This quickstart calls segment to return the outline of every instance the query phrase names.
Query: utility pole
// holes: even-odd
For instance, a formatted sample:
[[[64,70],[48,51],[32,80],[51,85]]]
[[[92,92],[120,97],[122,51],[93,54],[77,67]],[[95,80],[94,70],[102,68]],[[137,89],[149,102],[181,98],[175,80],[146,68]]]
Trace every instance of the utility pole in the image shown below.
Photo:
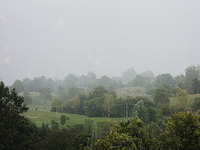
[[[110,105],[108,108],[108,118],[110,118]]]

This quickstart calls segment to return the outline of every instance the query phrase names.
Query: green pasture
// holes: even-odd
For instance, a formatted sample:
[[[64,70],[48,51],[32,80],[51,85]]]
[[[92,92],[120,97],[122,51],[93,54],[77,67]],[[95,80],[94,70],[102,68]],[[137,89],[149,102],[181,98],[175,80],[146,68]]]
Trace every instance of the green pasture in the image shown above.
[[[41,126],[43,122],[48,124],[53,120],[58,121],[56,122],[60,123],[60,116],[61,118],[62,113],[51,112],[47,111],[33,110],[29,110],[29,111],[23,114],[23,115],[33,122],[36,123],[37,126]],[[121,121],[125,121],[131,118],[115,118],[97,117],[88,117],[83,115],[69,114],[63,113],[63,115],[67,115],[65,116],[70,118],[66,121],[65,125],[69,125],[72,126],[78,124],[84,124],[86,119],[90,119],[94,121],[95,122],[97,122],[105,120],[111,120],[119,122]]]

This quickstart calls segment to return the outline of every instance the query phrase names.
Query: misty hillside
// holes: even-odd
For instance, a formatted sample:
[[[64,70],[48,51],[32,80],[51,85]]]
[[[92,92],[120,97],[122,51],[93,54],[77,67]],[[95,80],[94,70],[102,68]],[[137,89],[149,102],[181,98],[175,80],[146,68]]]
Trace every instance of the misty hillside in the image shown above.
[[[0,150],[137,150],[200,150],[200,144],[200,36],[200,21],[199,17],[200,11],[200,1],[196,0],[162,0],[101,0],[97,1],[91,0],[0,0]]]

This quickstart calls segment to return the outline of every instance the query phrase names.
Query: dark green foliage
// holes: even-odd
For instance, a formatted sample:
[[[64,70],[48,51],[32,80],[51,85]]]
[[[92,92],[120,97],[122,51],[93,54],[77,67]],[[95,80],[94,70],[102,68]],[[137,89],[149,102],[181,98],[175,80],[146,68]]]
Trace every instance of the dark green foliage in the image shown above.
[[[81,132],[75,129],[75,128],[70,127],[66,127],[60,130],[54,130],[50,132],[47,136],[45,142],[44,140],[42,144],[40,144],[44,147],[41,149],[46,150],[75,150],[82,149],[87,145],[88,141],[88,140],[91,136],[83,132]]]
[[[126,135],[128,134],[114,132],[114,133],[111,134],[106,137],[107,138],[96,140],[98,141],[94,143],[94,144],[87,148],[89,150],[105,150],[103,149],[107,150],[111,149],[116,150],[129,149],[133,150],[137,150],[137,148],[134,142],[134,141],[131,136]]]
[[[19,114],[23,114],[22,113],[27,111],[29,109],[24,105],[23,104],[23,97],[18,96],[15,90],[9,91],[8,87],[5,87],[4,83],[2,81],[0,84],[0,136],[0,149],[12,150],[13,149],[17,150],[28,149],[36,149],[37,145],[36,143],[39,141],[39,137],[37,135],[37,130],[36,126],[28,121],[28,120]]]
[[[76,131],[81,132],[85,131],[85,129],[83,124],[77,124],[73,125],[73,127]]]
[[[200,149],[200,119],[199,114],[197,115],[193,114],[189,112],[178,112],[180,113],[176,114],[170,118],[167,126],[166,131],[163,137],[163,149],[172,149],[191,150],[195,150]]]
[[[112,122],[108,120],[102,120],[104,121],[99,121],[96,125],[96,131],[95,131],[97,134],[97,138],[101,138],[106,136],[110,131],[111,125],[112,127],[113,122]]]
[[[107,91],[104,87],[100,86],[98,86],[94,91],[89,94],[88,98],[89,100],[85,102],[85,104],[83,105],[85,105],[84,109],[87,116],[93,117],[97,116],[95,117],[103,117],[104,115],[103,105],[105,97],[105,95],[107,92]]]
[[[59,129],[59,125],[58,122],[54,121],[56,120],[51,120],[50,126],[51,128],[51,130],[58,130]]]
[[[70,128],[64,128],[61,130],[56,130],[52,131],[47,135],[47,139],[44,147],[44,150],[67,150],[65,149],[71,150],[75,148],[73,148],[74,146],[74,138],[75,134],[73,130]]]
[[[133,116],[138,116],[145,124],[149,124],[148,123],[156,121],[156,110],[154,104],[146,98],[142,97],[136,97],[135,99],[136,103],[134,104],[133,102],[134,106],[130,112],[132,112]]]
[[[113,117],[125,117],[125,104],[124,99],[120,98],[117,98],[114,103],[110,109],[111,109],[110,116]]]
[[[92,134],[94,125],[94,121],[90,119],[86,119],[85,121],[84,128],[86,132],[86,133],[91,134]]]
[[[159,147],[159,143],[156,139],[155,137],[151,136],[151,135],[148,130],[143,128],[143,124],[141,120],[139,118],[135,117],[136,118],[133,118],[127,122],[123,123],[123,122],[118,125],[114,125],[112,128],[112,129],[108,135],[105,138],[97,140],[94,144],[93,144],[87,149],[95,149],[99,150],[106,149],[114,149],[118,150],[125,149],[131,149],[135,150],[140,149],[144,150],[147,149],[156,149]]]
[[[103,115],[103,109],[101,105],[98,106],[97,102],[96,104],[96,100],[88,100],[90,101],[86,101],[84,105],[85,105],[84,109],[86,113],[87,116],[92,117],[102,117]]]
[[[148,123],[156,120],[156,110],[154,104],[144,97],[140,97],[132,98],[134,97],[121,98],[117,98],[117,97],[114,92],[112,93],[104,93],[103,96],[99,97],[99,98],[87,100],[84,104],[85,111],[87,116],[94,117],[104,116],[109,117],[125,117],[138,116],[146,123]]]
[[[18,96],[14,89],[10,92],[8,87],[5,87],[4,83],[2,82],[0,82],[0,108],[1,114],[0,112],[1,118],[7,115],[9,115],[8,112],[11,112],[13,116],[16,115],[16,116],[20,114],[21,113],[25,112],[29,109],[24,105],[22,104],[24,100],[23,97]]]
[[[41,127],[39,129],[39,137],[43,138],[41,139],[46,139],[47,134],[50,132],[50,128],[49,124],[46,124],[43,122]]]
[[[64,125],[67,120],[69,120],[69,117],[64,116],[66,115],[61,115],[60,120],[60,124],[63,125]]]
[[[168,95],[165,89],[166,88],[160,87],[158,88],[157,88],[154,94],[154,103],[158,109],[159,108],[162,107],[164,105],[169,105],[169,101],[170,103]]]

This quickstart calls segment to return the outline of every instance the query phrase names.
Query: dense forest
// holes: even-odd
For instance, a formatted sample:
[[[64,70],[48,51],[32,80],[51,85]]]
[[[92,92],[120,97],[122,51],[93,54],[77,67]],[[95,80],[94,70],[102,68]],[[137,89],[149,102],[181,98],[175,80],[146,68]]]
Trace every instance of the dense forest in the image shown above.
[[[73,74],[70,74],[62,80],[47,78],[43,76],[34,78],[33,80],[26,78],[22,80],[16,80],[10,87],[6,87],[1,81],[0,90],[0,129],[0,149],[64,149],[100,149],[174,149],[200,149],[200,112],[197,111],[200,109],[200,65],[197,66],[190,66],[185,69],[185,73],[174,77],[169,74],[161,74],[155,77],[153,72],[149,71],[139,74],[132,68],[124,71],[121,77],[112,77],[104,76],[97,78],[95,74],[89,71],[87,75],[82,75],[78,77]],[[90,120],[85,120],[85,124],[79,124],[72,126],[64,125],[68,118],[64,114],[60,117],[60,127],[57,120],[52,120],[50,124],[44,122],[42,126],[38,126],[22,115],[29,109],[33,109],[39,111],[48,111],[65,114],[71,114],[84,115],[90,117],[100,117],[115,118],[126,117],[127,121],[116,122],[111,120],[106,120],[101,122],[95,123]],[[101,130],[97,135],[97,127]]]

